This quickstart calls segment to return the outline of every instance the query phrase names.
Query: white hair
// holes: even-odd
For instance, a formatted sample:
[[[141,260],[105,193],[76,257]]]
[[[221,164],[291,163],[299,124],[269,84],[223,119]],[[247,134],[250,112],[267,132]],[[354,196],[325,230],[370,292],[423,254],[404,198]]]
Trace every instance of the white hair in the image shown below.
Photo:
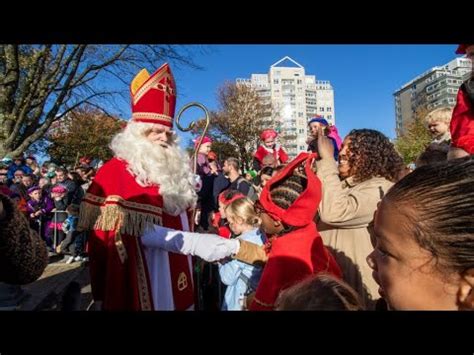
[[[191,169],[189,157],[178,147],[178,137],[174,133],[167,148],[150,142],[145,136],[146,132],[159,125],[147,123],[130,122],[122,132],[117,134],[112,140],[110,146],[116,157],[128,162],[128,169],[135,177],[138,184],[142,186],[158,185],[160,195],[163,197],[165,213],[176,216],[187,209],[195,206],[197,199],[197,195],[194,188],[194,175]]]

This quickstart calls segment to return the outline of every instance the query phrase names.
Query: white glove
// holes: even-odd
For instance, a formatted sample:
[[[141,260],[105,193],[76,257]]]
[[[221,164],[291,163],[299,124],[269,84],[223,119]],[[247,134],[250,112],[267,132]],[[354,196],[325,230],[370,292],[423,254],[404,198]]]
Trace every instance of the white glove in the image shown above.
[[[171,252],[180,253],[180,254],[197,256],[208,262],[212,262],[226,258],[238,253],[240,246],[239,240],[233,239],[226,239],[212,234],[196,233],[179,231],[164,227],[155,225],[152,229],[148,230],[142,237],[142,243],[147,248],[159,248]]]

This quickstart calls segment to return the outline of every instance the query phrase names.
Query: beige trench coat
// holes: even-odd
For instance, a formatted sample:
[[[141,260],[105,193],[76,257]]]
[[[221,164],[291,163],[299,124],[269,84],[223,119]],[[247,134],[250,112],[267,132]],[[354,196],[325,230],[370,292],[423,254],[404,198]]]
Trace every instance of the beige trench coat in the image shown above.
[[[324,159],[317,162],[317,174],[322,183],[322,195],[319,212],[318,230],[322,237],[324,243],[333,254],[342,270],[344,278],[359,294],[368,309],[374,309],[376,299],[380,298],[378,291],[378,286],[372,278],[372,272],[365,259],[373,250],[368,229],[369,224],[373,219],[378,203],[391,187],[393,183],[381,177],[375,177],[357,184],[350,178],[340,182],[337,167],[333,160]]]

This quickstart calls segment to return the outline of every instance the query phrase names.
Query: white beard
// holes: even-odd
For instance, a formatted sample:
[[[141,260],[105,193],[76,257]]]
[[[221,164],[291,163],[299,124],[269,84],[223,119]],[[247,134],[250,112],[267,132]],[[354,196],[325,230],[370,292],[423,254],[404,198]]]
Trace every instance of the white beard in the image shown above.
[[[158,185],[159,193],[163,198],[165,212],[171,215],[176,216],[190,208],[196,207],[197,195],[194,188],[194,175],[191,170],[188,156],[178,147],[175,141],[166,148],[160,146],[152,143],[142,136],[137,137],[136,132],[127,132],[127,127],[123,132],[119,134],[112,140],[111,147],[117,158],[124,160],[128,163],[128,169],[135,177],[138,184],[142,186]]]

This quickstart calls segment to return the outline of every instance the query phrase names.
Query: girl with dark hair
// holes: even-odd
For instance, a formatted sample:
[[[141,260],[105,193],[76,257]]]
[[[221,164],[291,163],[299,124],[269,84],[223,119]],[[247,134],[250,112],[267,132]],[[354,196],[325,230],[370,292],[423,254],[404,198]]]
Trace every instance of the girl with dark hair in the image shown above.
[[[276,302],[277,306],[276,310],[283,311],[343,311],[364,310],[358,295],[348,284],[340,280],[329,274],[322,273],[308,278],[297,284],[281,292]]]
[[[474,158],[471,156],[436,164],[422,166],[395,184],[385,196],[379,206],[375,216],[373,237],[375,250],[367,257],[367,262],[373,270],[374,279],[379,286],[379,293],[387,302],[389,309],[402,310],[474,310]]]
[[[320,131],[318,138],[318,148],[321,159],[316,162],[318,176],[322,183],[322,196],[319,208],[319,217],[318,228],[325,244],[330,248],[342,270],[344,280],[358,292],[367,309],[373,309],[378,295],[378,287],[372,277],[372,271],[366,263],[366,256],[373,250],[368,229],[378,203],[398,178],[400,171],[403,167],[403,161],[388,138],[378,131],[367,129],[351,130],[344,140],[339,156],[339,165],[335,162],[333,143]]]

